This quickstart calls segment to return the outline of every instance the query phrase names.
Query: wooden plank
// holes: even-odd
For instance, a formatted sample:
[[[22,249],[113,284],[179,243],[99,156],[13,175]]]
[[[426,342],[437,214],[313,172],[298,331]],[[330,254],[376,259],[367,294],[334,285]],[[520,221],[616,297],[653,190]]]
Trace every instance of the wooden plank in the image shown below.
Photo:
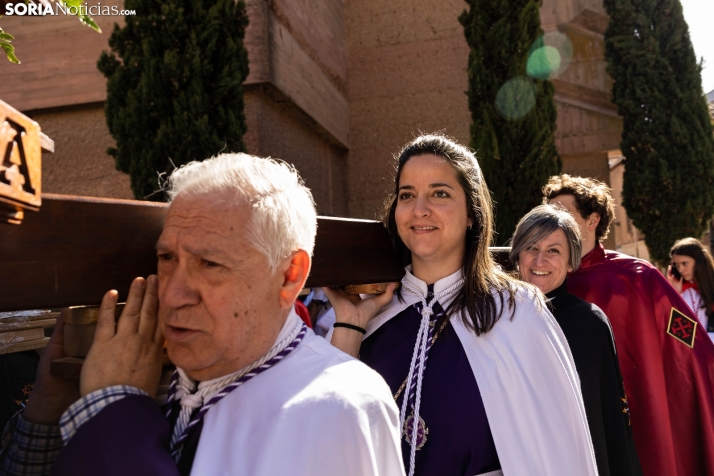
[[[6,346],[0,346],[0,354],[4,354],[24,351],[29,350],[42,348],[46,347],[50,339],[51,338],[47,337],[40,340],[35,340],[31,341],[23,342],[12,343]]]
[[[29,212],[21,226],[0,226],[0,311],[12,311],[22,309],[54,308],[82,305],[98,305],[107,289],[118,289],[120,302],[125,300],[129,285],[135,276],[145,276],[156,272],[155,244],[161,231],[166,204],[159,203],[44,194],[40,212]],[[307,283],[308,287],[374,283],[399,281],[404,274],[393,255],[387,232],[379,222],[374,221],[319,217],[313,265]]]
[[[0,322],[0,332],[6,332],[20,330],[25,329],[42,328],[54,326],[56,323],[56,318],[51,318],[49,319],[44,319],[27,321],[7,322]]]
[[[50,363],[50,374],[56,377],[71,379],[79,379],[81,374],[82,367],[84,360],[83,358],[71,357],[66,357],[62,358],[56,359]]]
[[[4,312],[0,312],[0,332],[29,328],[40,327],[47,327],[53,325],[60,312],[46,310],[23,310],[25,311]]]
[[[54,141],[50,137],[45,134],[41,132],[40,133],[40,139],[41,147],[43,152],[47,152],[54,153],[55,149],[55,145]]]
[[[156,273],[155,243],[161,231],[166,204],[159,203],[44,194],[42,207],[39,212],[27,214],[22,226],[0,226],[0,311],[64,307],[78,305],[98,305],[107,289],[117,289],[123,301],[133,277]],[[308,286],[346,285],[399,280],[402,273],[393,257],[386,231],[379,222],[371,221],[325,218],[319,217],[315,256]]]
[[[104,293],[110,289],[117,289],[124,298],[132,279],[137,276],[145,276],[156,271],[155,243],[160,233],[166,205],[158,203],[78,197],[44,194],[40,212],[28,212],[21,226],[0,226],[0,311],[24,309],[53,308],[85,304],[99,304]]]
[[[332,286],[343,286],[351,284],[360,284],[399,281],[404,273],[397,263],[392,250],[387,231],[378,221],[320,217],[318,221],[318,227],[312,269],[305,287]]]
[[[33,328],[4,332],[0,333],[0,347],[9,344],[21,342],[32,341],[44,339],[44,328]]]

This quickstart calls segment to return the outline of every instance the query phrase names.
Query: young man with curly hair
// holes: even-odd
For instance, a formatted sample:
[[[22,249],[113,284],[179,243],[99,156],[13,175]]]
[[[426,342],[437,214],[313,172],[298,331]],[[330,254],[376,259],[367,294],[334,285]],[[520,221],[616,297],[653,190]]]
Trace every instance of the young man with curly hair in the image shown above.
[[[627,398],[622,411],[630,411],[633,433],[645,476],[674,475],[681,476],[714,475],[714,391],[714,345],[678,293],[658,270],[646,261],[605,249],[601,242],[607,235],[614,216],[614,205],[610,190],[605,183],[590,178],[574,177],[563,174],[550,178],[544,189],[544,203],[559,204],[572,214],[580,226],[583,239],[583,256],[580,268],[568,277],[568,290],[573,294],[600,307],[610,319],[619,356]]]

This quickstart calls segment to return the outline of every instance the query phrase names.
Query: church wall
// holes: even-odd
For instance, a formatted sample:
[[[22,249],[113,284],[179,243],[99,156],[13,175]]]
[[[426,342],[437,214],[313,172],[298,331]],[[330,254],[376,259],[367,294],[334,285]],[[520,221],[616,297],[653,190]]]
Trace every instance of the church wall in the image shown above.
[[[244,139],[248,153],[282,159],[294,165],[312,191],[320,214],[342,216],[347,216],[347,151],[350,143],[349,106],[346,94],[347,77],[342,6],[341,0],[248,0],[247,5],[250,22],[246,35],[246,47],[249,53],[251,71],[244,88],[245,112],[248,129]]]
[[[108,39],[115,23],[123,24],[123,16],[97,16],[95,20],[102,30],[102,35],[81,24],[75,16],[4,16],[2,18],[2,28],[14,36],[13,44],[21,65],[12,64],[2,56],[0,63],[0,98],[20,111],[26,111],[90,103],[106,100],[106,79],[95,67],[102,50],[108,50]],[[121,0],[88,1],[88,5],[121,6]]]
[[[403,144],[420,132],[442,131],[468,144],[470,116],[466,97],[468,49],[458,17],[467,5],[461,0],[350,0],[246,0],[250,21],[245,41],[251,63],[245,91],[248,130],[245,140],[249,153],[279,157],[295,164],[314,193],[321,213],[373,219],[391,185],[392,157]],[[58,184],[56,190],[92,195],[125,196],[129,178],[113,171],[113,164],[104,151],[112,143],[100,110],[105,96],[105,80],[96,69],[96,61],[107,42],[112,24],[121,17],[98,17],[105,34],[99,35],[83,26],[73,17],[29,18],[5,17],[2,24],[14,33],[23,65],[0,64],[0,97],[24,112],[36,112],[37,119],[57,143],[57,158],[66,151],[66,167],[90,170],[82,163],[106,163],[108,177],[116,177],[117,186],[102,185],[90,190],[91,179],[79,188]],[[545,31],[559,30],[569,36],[575,50],[569,69],[554,81],[558,116],[556,141],[567,171],[587,176],[594,169],[602,176],[602,161],[588,164],[588,154],[598,152],[592,158],[619,147],[621,121],[610,99],[611,81],[605,70],[603,33],[608,21],[601,0],[545,0],[540,15]],[[76,146],[75,121],[99,142],[93,148]]]
[[[596,151],[605,152],[619,148],[622,129],[622,122],[620,118],[600,113],[576,106],[566,100],[556,102],[558,116],[557,120],[556,141],[559,153],[563,156],[592,152]]]
[[[320,213],[347,215],[346,153],[349,142],[349,117],[346,93],[346,57],[344,51],[344,30],[341,0],[247,0],[250,21],[245,40],[250,62],[250,74],[246,81],[245,110],[249,129],[245,139],[248,152],[259,155],[272,155],[294,163],[314,192]],[[56,153],[43,155],[44,188],[47,192],[132,199],[128,176],[114,170],[113,159],[104,151],[115,144],[107,130],[102,104],[106,97],[106,80],[95,66],[102,50],[109,50],[107,43],[114,22],[122,23],[122,17],[96,17],[104,33],[99,34],[80,24],[75,16],[43,17],[3,17],[3,27],[16,36],[15,43],[22,65],[15,65],[5,61],[0,62],[0,98],[34,118],[55,142]],[[120,0],[106,1],[102,5],[121,5]]]
[[[254,87],[246,87],[244,94],[246,116],[248,124],[248,130],[243,140],[249,153],[281,159],[294,165],[307,185],[311,189],[316,203],[318,214],[333,216],[348,216],[347,203],[346,150],[333,144],[317,131],[311,119],[270,85],[263,85]]]
[[[114,158],[106,154],[106,149],[116,145],[106,125],[102,102],[76,107],[57,110],[48,110],[32,112],[28,115],[40,124],[42,131],[55,141],[55,152],[50,154],[46,153],[42,154],[42,184],[43,192],[76,195],[129,199],[135,198],[130,188],[129,176],[117,171],[114,166]]]
[[[349,212],[352,217],[374,218],[386,195],[391,190],[392,156],[408,141],[420,132],[442,131],[468,144],[470,116],[466,97],[468,49],[458,17],[466,5],[462,0],[353,0],[344,4],[348,72],[351,136],[348,164],[349,184]]]

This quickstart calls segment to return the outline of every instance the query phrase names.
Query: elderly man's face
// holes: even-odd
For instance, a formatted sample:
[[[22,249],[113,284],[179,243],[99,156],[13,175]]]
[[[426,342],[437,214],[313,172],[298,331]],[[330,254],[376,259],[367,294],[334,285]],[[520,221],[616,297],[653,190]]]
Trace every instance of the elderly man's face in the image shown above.
[[[249,245],[245,235],[251,213],[249,205],[235,203],[219,193],[196,197],[178,196],[172,203],[168,211],[164,228],[157,245],[159,289],[159,319],[166,338],[169,358],[196,380],[213,379],[236,371],[263,355],[273,344],[288,312],[280,309],[279,296],[282,279],[279,273],[271,274],[264,256]]]

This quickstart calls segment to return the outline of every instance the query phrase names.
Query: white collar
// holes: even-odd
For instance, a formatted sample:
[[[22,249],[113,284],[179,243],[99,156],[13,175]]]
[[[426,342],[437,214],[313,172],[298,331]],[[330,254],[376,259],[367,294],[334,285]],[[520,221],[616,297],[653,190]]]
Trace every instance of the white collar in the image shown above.
[[[402,290],[401,295],[401,300],[395,295],[389,303],[383,307],[373,319],[369,323],[366,329],[366,333],[363,339],[368,337],[385,323],[405,309],[422,300],[415,294],[407,290]],[[434,285],[434,294],[436,295],[442,291],[447,289],[457,283],[463,276],[463,271],[460,269],[454,273],[439,280]],[[412,274],[411,265],[405,268],[406,273],[401,282],[407,282],[414,287],[419,290],[426,296],[428,287],[427,283]],[[439,300],[439,304],[445,310],[451,302],[456,296],[461,287],[457,287]]]
[[[436,295],[453,285],[461,279],[464,278],[463,269],[461,268],[455,272],[435,282],[433,292]],[[413,275],[411,264],[405,268],[406,273],[402,280],[407,282],[418,289],[426,296],[427,294],[428,286],[426,282]],[[458,293],[458,289],[454,291]]]

